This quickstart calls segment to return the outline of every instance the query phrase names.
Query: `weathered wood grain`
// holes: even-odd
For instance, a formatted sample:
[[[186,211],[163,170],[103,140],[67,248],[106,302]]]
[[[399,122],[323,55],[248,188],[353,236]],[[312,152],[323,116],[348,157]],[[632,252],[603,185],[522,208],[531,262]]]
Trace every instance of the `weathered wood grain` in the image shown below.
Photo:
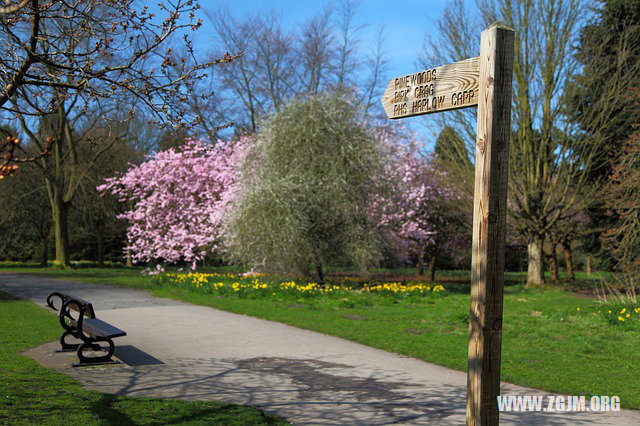
[[[478,91],[479,71],[478,58],[476,57],[392,79],[389,83],[382,97],[381,102],[389,119],[396,119],[454,109],[476,106],[478,102]]]
[[[499,416],[497,400],[500,390],[500,374],[504,272],[504,251],[506,227],[506,214],[512,84],[514,31],[501,23],[496,23],[481,33],[481,45],[479,61],[479,97],[477,121],[477,146],[476,150],[472,260],[472,276],[470,302],[470,327],[468,361],[467,402],[466,425],[498,425]]]

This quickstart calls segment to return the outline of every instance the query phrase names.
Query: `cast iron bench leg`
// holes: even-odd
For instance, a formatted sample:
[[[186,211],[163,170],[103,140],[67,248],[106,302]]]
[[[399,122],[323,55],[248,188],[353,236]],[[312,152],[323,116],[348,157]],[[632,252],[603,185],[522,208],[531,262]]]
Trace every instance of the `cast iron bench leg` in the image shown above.
[[[75,332],[72,332],[68,330],[65,330],[62,334],[60,338],[61,349],[60,350],[56,350],[56,352],[67,352],[75,350],[81,345],[77,343],[73,344],[67,343],[65,340],[66,336],[71,336],[77,339],[79,338]]]
[[[119,363],[111,358],[115,350],[115,346],[111,338],[106,337],[102,337],[90,342],[85,342],[79,345],[77,349],[77,355],[80,362],[77,364],[73,364],[74,367],[101,364],[108,364]],[[88,357],[84,355],[83,351],[87,349],[96,350],[100,350],[101,346],[93,342],[106,342],[109,346],[107,352],[107,354],[102,356]]]

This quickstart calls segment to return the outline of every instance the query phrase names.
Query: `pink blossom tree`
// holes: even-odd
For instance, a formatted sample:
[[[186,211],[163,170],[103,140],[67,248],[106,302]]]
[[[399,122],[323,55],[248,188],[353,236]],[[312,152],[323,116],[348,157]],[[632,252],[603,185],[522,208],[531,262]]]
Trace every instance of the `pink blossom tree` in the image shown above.
[[[380,196],[374,202],[375,207],[380,213],[380,227],[386,239],[393,246],[401,260],[416,259],[421,275],[428,259],[431,278],[433,281],[438,253],[442,250],[453,251],[468,240],[463,226],[465,215],[456,204],[462,195],[450,180],[447,172],[438,167],[435,157],[427,157],[424,142],[405,132],[391,132],[386,129],[378,129],[374,133],[386,153],[387,162],[383,173]]]
[[[134,262],[174,263],[180,261],[190,262],[193,266],[204,257],[207,252],[219,249],[221,225],[225,210],[235,197],[239,165],[250,139],[248,135],[226,143],[219,141],[214,147],[197,140],[189,140],[181,147],[158,152],[141,164],[133,166],[123,175],[107,179],[105,184],[97,188],[102,193],[110,192],[118,197],[119,201],[131,203],[132,208],[118,217],[128,220],[128,246]]]

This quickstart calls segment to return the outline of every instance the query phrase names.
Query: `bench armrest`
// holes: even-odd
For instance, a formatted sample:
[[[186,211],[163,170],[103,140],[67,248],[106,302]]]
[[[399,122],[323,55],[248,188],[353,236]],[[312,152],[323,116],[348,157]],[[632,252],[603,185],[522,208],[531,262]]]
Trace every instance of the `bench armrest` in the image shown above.
[[[47,298],[46,300],[47,306],[51,309],[55,311],[59,311],[62,307],[62,305],[66,302],[68,298],[67,295],[57,292],[52,292]],[[53,302],[55,297],[58,297],[60,300],[60,308],[56,308]]]

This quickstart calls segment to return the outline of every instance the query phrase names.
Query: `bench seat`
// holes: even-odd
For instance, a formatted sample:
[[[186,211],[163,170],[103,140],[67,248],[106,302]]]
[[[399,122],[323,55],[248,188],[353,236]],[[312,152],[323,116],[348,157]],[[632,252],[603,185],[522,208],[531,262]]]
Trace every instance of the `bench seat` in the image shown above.
[[[96,338],[101,336],[111,338],[121,337],[126,335],[126,332],[101,320],[97,318],[93,319],[88,318],[83,320],[82,328],[83,332],[87,333],[92,337]]]

